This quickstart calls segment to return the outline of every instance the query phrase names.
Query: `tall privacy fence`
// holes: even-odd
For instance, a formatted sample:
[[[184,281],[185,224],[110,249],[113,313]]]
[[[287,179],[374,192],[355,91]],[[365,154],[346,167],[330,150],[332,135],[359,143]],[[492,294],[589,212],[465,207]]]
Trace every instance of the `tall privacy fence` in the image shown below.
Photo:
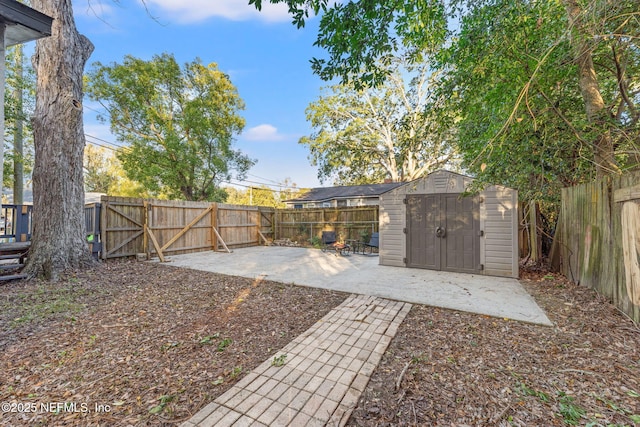
[[[619,177],[609,178],[563,190],[560,217],[555,237],[551,262],[568,278],[575,282],[592,288],[609,299],[621,310],[633,319],[636,323],[640,322],[640,172]]]
[[[102,196],[100,207],[100,234],[95,236],[94,241],[101,246],[102,259],[133,256],[143,253],[163,259],[166,254],[179,254],[209,250],[228,251],[234,248],[261,245],[274,240],[285,239],[306,244],[320,238],[322,230],[335,230],[344,239],[361,239],[378,230],[378,207],[326,209],[277,209],[266,207],[235,205],[205,202],[169,201]]]
[[[339,241],[350,239],[364,241],[368,241],[372,233],[378,231],[379,220],[378,215],[379,211],[378,206],[367,206],[365,207],[358,207],[287,209],[278,209],[275,213],[275,235],[277,239],[288,239],[300,243],[320,241],[323,231],[335,231]]]
[[[133,256],[143,253],[163,259],[166,254],[179,254],[209,250],[230,250],[230,248],[258,245],[268,240],[272,234],[273,209],[261,207],[243,206],[205,202],[172,201],[114,197],[101,197],[101,231],[102,259]]]
[[[106,259],[142,255],[164,258],[167,254],[179,254],[209,250],[228,251],[234,248],[260,245],[276,240],[289,240],[302,245],[310,245],[320,240],[323,230],[335,230],[341,239],[368,240],[372,233],[378,231],[378,206],[311,209],[287,209],[202,202],[173,201],[103,196],[100,202],[85,205],[85,228],[90,250],[96,258]],[[30,240],[32,227],[32,205],[3,205],[0,223],[0,242],[25,242]]]

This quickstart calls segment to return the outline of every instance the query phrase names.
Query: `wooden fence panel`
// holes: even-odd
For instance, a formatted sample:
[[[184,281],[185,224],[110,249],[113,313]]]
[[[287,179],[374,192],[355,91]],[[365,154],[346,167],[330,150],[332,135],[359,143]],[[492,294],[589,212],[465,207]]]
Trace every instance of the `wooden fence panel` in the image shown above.
[[[310,244],[321,237],[322,230],[336,230],[340,239],[353,239],[367,241],[372,233],[378,231],[378,206],[313,209],[283,209],[202,202],[151,200],[105,196],[101,199],[103,207],[101,220],[103,247],[102,258],[128,257],[141,253],[162,258],[167,254],[178,254],[209,250],[220,250],[265,244],[271,240],[288,238],[303,244]]]
[[[101,211],[102,259],[132,256],[145,251],[144,236],[145,214],[144,203],[143,199],[116,197],[105,197],[103,196],[101,200],[102,209]]]
[[[244,206],[202,202],[151,200],[104,196],[102,200],[102,214],[101,221],[103,246],[102,259],[133,256],[140,253],[146,253],[151,256],[157,256],[169,254],[181,254],[207,250],[221,250],[229,248],[264,244],[273,238],[274,209],[266,207]]]
[[[378,206],[360,207],[321,208],[315,209],[280,209],[275,211],[275,238],[280,239],[289,239],[304,244],[308,244],[320,239],[323,231],[336,231],[337,235],[340,240],[352,239],[357,240],[368,240],[372,233],[378,231]]]
[[[211,216],[210,214],[212,203],[208,202],[150,200],[145,202],[147,213],[147,226],[149,231],[153,233],[163,254],[182,254],[212,249]],[[151,254],[157,254],[157,250],[151,245],[147,248]]]
[[[640,322],[640,306],[634,303],[635,292],[640,293],[640,289],[636,290],[627,284],[625,273],[625,258],[623,248],[623,237],[639,231],[623,229],[622,222],[623,202],[615,200],[613,196],[617,191],[640,183],[640,173],[606,179],[570,188],[563,189],[560,218],[556,235],[556,243],[560,257],[560,270],[566,277],[579,284],[591,287],[606,297],[636,322]]]
[[[218,212],[217,218],[218,224],[218,230],[223,240],[229,248],[253,246],[259,245],[261,241],[260,234],[262,221],[259,207],[253,206],[248,206],[225,204],[218,204],[217,208]]]
[[[275,215],[276,209],[268,207],[258,207],[260,220],[259,239],[259,244],[267,244],[275,239],[275,235],[274,229],[275,219]]]

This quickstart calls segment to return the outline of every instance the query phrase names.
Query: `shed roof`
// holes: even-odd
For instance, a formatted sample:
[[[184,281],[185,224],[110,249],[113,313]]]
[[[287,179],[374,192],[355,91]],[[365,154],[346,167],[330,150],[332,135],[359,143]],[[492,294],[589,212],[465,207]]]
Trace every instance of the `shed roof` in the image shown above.
[[[287,200],[287,202],[320,202],[337,199],[356,198],[356,197],[363,198],[377,197],[386,192],[396,188],[405,184],[404,182],[399,182],[395,183],[373,184],[362,185],[313,188],[303,196],[293,199]]]
[[[0,0],[0,23],[6,25],[5,32],[5,46],[11,46],[51,35],[52,18],[15,0]]]

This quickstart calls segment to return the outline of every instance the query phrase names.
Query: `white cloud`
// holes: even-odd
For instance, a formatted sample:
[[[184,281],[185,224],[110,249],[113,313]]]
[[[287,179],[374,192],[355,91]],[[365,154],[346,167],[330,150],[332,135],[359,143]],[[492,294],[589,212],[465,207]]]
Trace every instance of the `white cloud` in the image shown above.
[[[242,137],[248,141],[269,142],[275,142],[282,141],[286,139],[286,135],[280,134],[277,128],[271,125],[267,124],[262,124],[251,128],[242,133]]]
[[[147,3],[154,14],[154,8],[158,8],[167,14],[162,18],[165,19],[170,16],[183,23],[192,22],[198,22],[213,17],[219,17],[235,21],[258,20],[269,22],[285,22],[291,20],[286,4],[280,3],[275,5],[263,0],[262,11],[258,12],[253,5],[248,5],[248,0],[192,0],[188,1],[182,0],[147,0]]]

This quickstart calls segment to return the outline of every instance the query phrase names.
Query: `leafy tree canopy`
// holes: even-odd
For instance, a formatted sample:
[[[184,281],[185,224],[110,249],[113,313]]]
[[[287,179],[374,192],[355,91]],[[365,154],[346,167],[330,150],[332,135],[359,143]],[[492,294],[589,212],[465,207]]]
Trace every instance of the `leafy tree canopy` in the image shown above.
[[[281,188],[277,190],[264,185],[254,187],[250,187],[243,190],[232,187],[227,187],[226,190],[228,194],[227,203],[233,204],[255,206],[265,206],[277,208],[286,208],[284,201],[298,197],[307,190],[297,188],[295,184],[286,179],[283,183],[280,184]]]
[[[407,58],[420,63],[424,54],[436,52],[447,39],[448,33],[447,10],[443,1],[436,0],[352,0],[345,2],[330,2],[326,0],[269,0],[270,3],[286,3],[293,18],[293,23],[299,27],[303,26],[311,13],[318,14],[322,12],[319,32],[315,45],[325,49],[329,55],[328,59],[318,58],[312,59],[312,68],[321,78],[328,81],[339,77],[343,83],[351,81],[358,87],[375,85],[383,82],[389,71],[386,67],[386,60],[398,52],[406,51]],[[257,9],[261,9],[263,0],[249,0]]]
[[[84,156],[84,175],[85,191],[103,193],[111,196],[132,197],[148,198],[153,197],[163,199],[167,197],[162,194],[151,194],[145,190],[143,185],[128,178],[119,160],[113,151],[109,151],[102,147],[95,146],[90,144],[85,147]]]
[[[197,59],[181,68],[172,55],[164,53],[146,61],[126,55],[122,64],[103,65],[97,62],[87,78],[87,92],[90,98],[100,102],[109,113],[100,117],[103,121],[109,119],[112,131],[118,140],[128,144],[130,148],[119,151],[118,157],[129,178],[142,184],[151,194],[165,194],[172,199],[224,201],[227,195],[219,184],[230,179],[234,173],[240,180],[255,162],[232,147],[234,136],[242,131],[245,123],[239,112],[245,107],[230,79],[213,63],[206,66]]]
[[[438,124],[435,119],[442,119],[442,115],[435,114],[445,101],[432,91],[432,85],[438,75],[431,74],[426,64],[415,66],[407,65],[402,59],[394,58],[388,67],[388,77],[381,86],[357,89],[352,83],[336,85],[326,88],[326,94],[310,105],[307,110],[307,120],[313,125],[314,133],[301,139],[300,143],[309,146],[312,164],[319,167],[319,180],[335,178],[335,183],[341,185],[375,183],[389,179],[394,182],[414,180],[446,165],[455,169],[455,151],[452,145],[452,135],[446,127]]]
[[[323,11],[316,45],[326,48],[328,59],[312,59],[313,70],[324,79],[340,78],[343,83],[354,81],[361,86],[383,82],[389,74],[386,67],[392,55],[406,51],[406,58],[416,63],[424,62],[442,74],[436,90],[449,101],[442,108],[455,132],[465,168],[479,178],[478,183],[489,182],[517,187],[524,197],[557,200],[560,187],[590,180],[597,174],[614,173],[637,167],[640,162],[639,132],[640,72],[640,14],[635,1],[584,0],[453,0],[448,2],[435,0],[353,0],[332,4],[326,0],[269,0],[288,4],[297,25],[303,25],[310,12]],[[258,8],[262,1],[253,0]]]
[[[458,143],[468,169],[487,181],[517,187],[524,199],[555,201],[559,198],[560,188],[591,180],[599,167],[615,173],[616,164],[623,169],[636,167],[638,163],[638,111],[640,72],[637,38],[616,36],[616,31],[636,35],[639,28],[624,23],[635,15],[629,7],[631,2],[590,2],[581,13],[585,24],[577,34],[567,17],[567,1],[534,1],[488,0],[474,3],[462,18],[458,36],[449,48],[440,52],[438,67],[448,71],[439,90],[450,95],[447,108],[457,111],[461,119],[458,125]],[[584,111],[591,107],[583,92],[586,87],[581,77],[587,70],[597,77],[597,85],[588,88],[603,97],[602,120],[591,117]],[[586,69],[576,58],[576,44],[585,37],[584,31],[592,32],[588,51],[582,54],[593,58],[592,68]],[[611,149],[612,165],[600,160],[597,151]],[[599,146],[604,137],[610,141],[610,147]]]

